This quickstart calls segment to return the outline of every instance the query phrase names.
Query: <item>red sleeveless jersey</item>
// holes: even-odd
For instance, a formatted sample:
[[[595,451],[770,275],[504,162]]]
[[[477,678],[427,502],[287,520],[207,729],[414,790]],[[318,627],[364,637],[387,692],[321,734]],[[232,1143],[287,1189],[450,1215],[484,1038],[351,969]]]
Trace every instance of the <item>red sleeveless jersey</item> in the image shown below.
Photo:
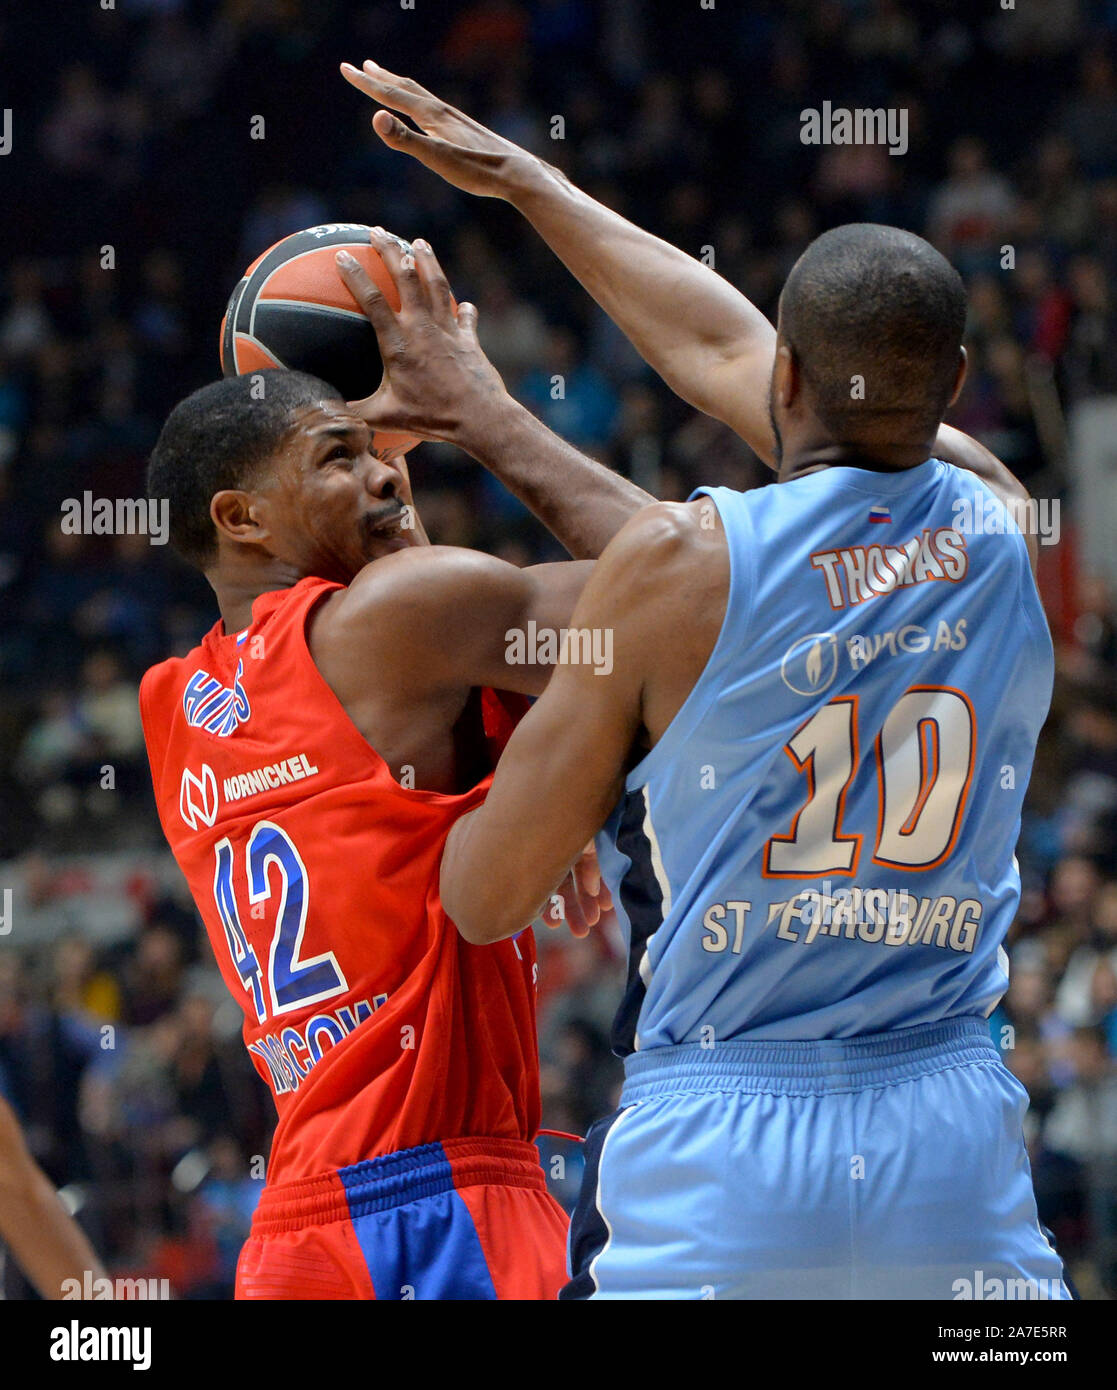
[[[425,1143],[467,1137],[533,1139],[540,1117],[534,999],[535,957],[533,933],[479,948],[463,941],[439,902],[439,863],[453,821],[483,801],[491,776],[461,796],[404,788],[357,730],[315,666],[306,642],[306,618],[315,604],[342,586],[310,577],[291,588],[258,596],[246,631],[227,635],[219,622],[186,658],[168,660],[148,670],[140,686],[140,704],[160,823],[193,895],[225,981],[245,1012],[244,1037],[255,1066],[274,1094],[279,1117],[269,1165],[269,1182],[290,1181]],[[494,762],[515,720],[493,691],[483,691],[483,709]]]

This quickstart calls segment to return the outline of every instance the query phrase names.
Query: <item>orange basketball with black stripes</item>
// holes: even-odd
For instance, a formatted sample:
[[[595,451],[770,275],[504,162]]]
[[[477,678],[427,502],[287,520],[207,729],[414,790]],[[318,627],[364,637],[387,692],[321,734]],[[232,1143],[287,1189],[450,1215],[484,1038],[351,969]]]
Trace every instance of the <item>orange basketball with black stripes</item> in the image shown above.
[[[374,329],[345,286],[335,261],[336,251],[346,249],[356,258],[397,311],[400,305],[398,293],[384,262],[370,242],[370,228],[359,224],[329,224],[303,230],[279,241],[251,263],[230,297],[221,327],[220,358],[224,376],[243,375],[271,367],[307,371],[334,386],[348,401],[371,395],[381,383],[382,365]],[[410,244],[396,237],[400,246],[409,252]]]

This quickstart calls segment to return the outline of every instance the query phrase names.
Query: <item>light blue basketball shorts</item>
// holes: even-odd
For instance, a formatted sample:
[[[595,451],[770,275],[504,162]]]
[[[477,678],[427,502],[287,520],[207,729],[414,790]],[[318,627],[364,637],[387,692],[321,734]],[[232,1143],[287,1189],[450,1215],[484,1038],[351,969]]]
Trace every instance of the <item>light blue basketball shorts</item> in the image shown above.
[[[662,1048],[628,1057],[620,1109],[592,1128],[586,1144],[586,1173],[570,1233],[571,1281],[559,1296],[564,1299],[606,1298],[824,1300],[1070,1298],[1062,1263],[1039,1222],[1022,1129],[1027,1093],[1003,1065],[982,1019],[963,1019],[855,1039],[811,1042],[742,1042]]]

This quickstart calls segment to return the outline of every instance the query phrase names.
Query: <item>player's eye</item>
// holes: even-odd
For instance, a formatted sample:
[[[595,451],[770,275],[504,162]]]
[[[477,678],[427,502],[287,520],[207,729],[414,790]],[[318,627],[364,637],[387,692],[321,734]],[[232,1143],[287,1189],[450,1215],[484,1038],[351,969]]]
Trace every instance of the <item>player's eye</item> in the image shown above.
[[[337,445],[327,453],[322,462],[331,462],[344,460],[349,461],[353,457],[351,449],[344,445]]]

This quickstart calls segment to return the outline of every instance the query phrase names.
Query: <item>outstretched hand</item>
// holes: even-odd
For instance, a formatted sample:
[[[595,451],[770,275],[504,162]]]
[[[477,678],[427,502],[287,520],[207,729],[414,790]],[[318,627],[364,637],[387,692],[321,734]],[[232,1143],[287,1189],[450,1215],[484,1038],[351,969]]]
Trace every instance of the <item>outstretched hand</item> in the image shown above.
[[[396,76],[368,59],[360,69],[345,62],[340,67],[345,79],[384,108],[375,113],[372,124],[378,136],[391,148],[408,154],[458,188],[476,195],[508,198],[531,170],[542,166],[541,160],[433,95],[410,78]],[[391,113],[400,111],[416,124],[418,131]]]

